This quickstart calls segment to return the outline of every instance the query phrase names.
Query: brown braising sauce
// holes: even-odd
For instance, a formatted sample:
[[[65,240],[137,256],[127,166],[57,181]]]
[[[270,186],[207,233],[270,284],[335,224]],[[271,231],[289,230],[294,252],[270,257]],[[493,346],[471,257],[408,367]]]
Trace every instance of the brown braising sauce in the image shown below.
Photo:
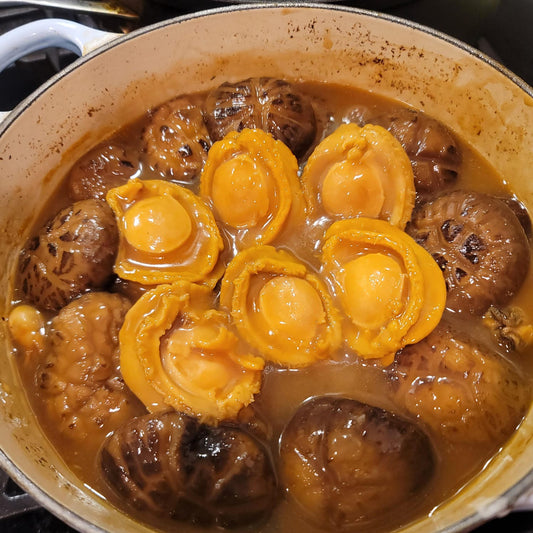
[[[253,402],[229,423],[233,427],[242,427],[258,441],[272,465],[277,485],[270,511],[237,530],[269,533],[295,531],[321,532],[338,529],[349,531],[385,531],[394,529],[430,512],[472,479],[507,440],[527,409],[532,377],[533,343],[527,326],[533,323],[533,274],[530,268],[515,295],[497,308],[509,314],[511,308],[521,310],[520,322],[523,347],[515,337],[496,337],[485,314],[446,309],[441,320],[450,326],[436,330],[438,335],[457,331],[459,340],[445,341],[442,346],[431,337],[424,356],[406,346],[392,365],[358,357],[343,341],[327,358],[296,368],[266,362],[262,374],[262,385]],[[111,277],[97,289],[84,286],[75,301],[98,292],[110,293],[110,300],[89,302],[67,317],[57,318],[60,309],[35,304],[25,284],[29,280],[19,273],[14,282],[13,307],[26,303],[39,308],[45,320],[46,337],[37,345],[25,346],[16,337],[14,344],[22,382],[43,430],[75,474],[98,493],[143,520],[151,515],[133,508],[127,493],[117,494],[103,477],[99,454],[106,436],[136,417],[146,416],[148,411],[121,379],[118,354],[114,349],[126,311],[146,289],[133,282]],[[402,504],[368,516],[362,503],[362,517],[351,518],[334,496],[317,495],[316,506],[335,516],[336,524],[315,516],[299,493],[296,481],[283,471],[286,462],[279,450],[291,445],[283,432],[304,402],[322,396],[347,398],[387,413],[378,424],[389,424],[378,447],[391,450],[395,445],[395,434],[405,436],[407,429],[391,429],[391,419],[396,417],[427,440],[433,463],[420,485],[413,488],[412,495],[398,496]],[[165,140],[166,117],[150,110],[142,119],[125,127],[93,151],[97,154],[106,146],[121,147],[105,156],[116,161],[112,187],[123,185],[129,178],[167,180],[200,194],[200,173],[211,141],[203,130],[189,134],[196,144],[182,147],[185,155],[189,150],[197,161],[173,174],[164,169],[173,165],[168,154],[153,162],[153,147],[146,149],[148,133]],[[316,117],[316,134],[306,153],[298,143],[300,174],[312,149],[343,122],[372,123],[372,118],[394,115],[402,104],[367,92],[325,84],[298,83],[293,85],[312,104]],[[502,199],[518,211],[520,206],[500,175],[469,146],[454,136],[461,162],[451,161],[459,170],[432,191],[421,191],[417,186],[416,214],[423,203],[455,190],[479,193]],[[269,245],[289,252],[312,273],[321,273],[320,250],[328,220],[310,220],[282,232]],[[441,411],[455,407],[468,409],[478,401],[490,406],[510,402],[492,419],[503,427],[500,434],[488,434],[482,423],[475,436],[468,436],[468,425],[476,426],[476,417],[448,433],[441,433],[439,424],[425,418],[440,410],[438,405],[429,405],[431,393],[433,402],[445,401]],[[352,415],[344,428],[331,428],[326,420],[321,429],[331,448],[343,455],[344,465],[339,472],[365,468],[374,450],[348,452],[339,442],[347,439],[358,415]],[[73,203],[72,173],[98,175],[95,162],[65,170],[65,181],[44,208],[31,235],[38,235],[44,222]],[[445,381],[465,363],[464,376],[475,373],[482,382],[490,374],[487,388],[469,390],[478,386],[475,378],[468,379],[444,393],[436,388],[427,394],[420,382],[429,380],[433,367],[424,360],[443,355],[443,374],[432,378]],[[148,522],[168,530],[188,532],[218,530],[214,524],[202,526],[202,516],[193,513],[193,525],[190,517],[148,518]],[[492,355],[479,367],[450,355],[451,346],[488,346]],[[186,118],[191,129],[203,121],[200,113],[207,95],[198,93],[186,100],[193,109]],[[513,383],[502,403],[494,399],[491,386],[497,387],[500,359],[508,371],[501,379]],[[227,264],[240,246],[231,233],[220,228],[224,246],[220,261]],[[335,491],[353,490],[351,498],[371,499],[362,488],[354,489],[342,476]],[[469,240],[468,254],[477,253],[491,243]],[[62,323],[77,324],[77,334],[61,331]],[[325,282],[337,306],[339,296],[331,283]],[[62,243],[74,234],[58,229]],[[213,288],[213,301],[216,306],[221,284]],[[391,494],[383,495],[378,487],[375,497],[390,501]],[[415,387],[418,392],[411,403],[405,399]],[[183,327],[184,318],[174,321],[172,328]],[[371,473],[367,479],[370,485],[380,478]],[[424,235],[412,233],[422,247]],[[64,218],[73,221],[77,213],[65,213]],[[308,451],[314,460],[315,440]],[[195,150],[203,148],[206,153],[198,158]],[[522,210],[524,225],[527,229],[527,214]],[[417,381],[410,371],[421,371]],[[94,313],[88,322],[82,322],[88,313]],[[92,432],[92,421],[101,430]]]

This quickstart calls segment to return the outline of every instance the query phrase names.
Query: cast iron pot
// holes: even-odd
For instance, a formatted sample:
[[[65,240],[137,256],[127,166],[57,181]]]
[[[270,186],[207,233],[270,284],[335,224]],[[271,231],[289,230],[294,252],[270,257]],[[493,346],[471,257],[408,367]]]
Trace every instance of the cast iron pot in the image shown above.
[[[44,85],[6,117],[0,127],[0,242],[2,317],[8,316],[11,277],[18,251],[44,199],[52,194],[66,168],[100,139],[175,94],[210,88],[225,81],[261,76],[332,82],[371,90],[415,106],[449,125],[498,169],[521,200],[533,213],[533,182],[530,178],[533,152],[533,91],[521,80],[472,49],[444,35],[395,18],[335,5],[284,4],[253,4],[198,13],[171,20],[119,37],[73,28],[70,23],[45,22],[25,40],[31,48],[38,33],[46,35],[45,44],[57,43],[58,37],[84,53],[89,47],[99,46]],[[28,493],[62,519],[81,531],[148,532],[147,528],[122,514],[84,486],[68,469],[41,432],[20,385],[3,318],[0,353],[0,464]],[[518,431],[476,478],[429,516],[408,526],[404,531],[414,532],[467,530],[488,519],[508,512],[522,494],[533,486],[533,413],[531,409]],[[0,50],[20,55],[21,50],[11,41],[1,41]]]

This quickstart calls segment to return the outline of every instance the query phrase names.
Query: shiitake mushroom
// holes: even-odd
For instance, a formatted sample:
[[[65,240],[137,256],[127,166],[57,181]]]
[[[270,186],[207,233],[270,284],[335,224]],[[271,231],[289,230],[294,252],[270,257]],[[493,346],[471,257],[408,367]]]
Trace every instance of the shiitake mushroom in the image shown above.
[[[205,105],[205,119],[211,138],[215,141],[222,139],[229,131],[241,131],[246,128],[251,129],[264,129],[276,139],[285,143],[297,158],[302,158],[316,138],[317,121],[311,100],[292,84],[284,80],[266,77],[244,79],[235,83],[227,82],[214,89],[207,97]]]
[[[216,427],[201,423],[198,419],[175,411],[134,418],[115,432],[104,444],[99,457],[99,464],[105,480],[116,495],[127,502],[145,517],[149,516],[206,525],[211,524],[221,527],[234,527],[252,523],[268,516],[276,500],[277,488],[276,478],[270,458],[262,444],[246,432],[236,427],[220,425]]]
[[[502,196],[497,198],[501,200],[513,211],[518,219],[524,230],[528,239],[531,239],[533,234],[533,227],[531,219],[527,209],[521,201],[517,198],[513,196]]]
[[[415,211],[406,231],[435,258],[444,274],[447,287],[447,307],[453,311],[481,314],[491,305],[505,305],[521,286],[528,272],[530,261],[529,243],[524,230],[513,210],[498,198],[482,193],[456,190],[419,205]]]
[[[469,334],[444,320],[433,332],[420,342],[406,347],[396,355],[395,361],[390,370],[390,376],[394,385],[394,397],[398,405],[404,407],[410,414],[430,428],[436,438],[450,442],[472,445],[498,445],[510,436],[519,423],[529,404],[531,395],[526,379],[512,363],[486,343],[475,339]]]
[[[360,123],[369,123],[381,126],[387,129],[399,140],[410,159],[412,164],[417,192],[423,194],[436,192],[452,184],[456,181],[462,161],[462,156],[457,140],[452,132],[442,123],[420,111],[403,107],[398,107],[382,114],[365,108],[354,114]]]
[[[56,430],[79,446],[89,447],[99,445],[105,436],[144,409],[124,383],[119,368],[119,350],[118,333],[131,303],[121,295],[102,292],[92,292],[83,295],[63,308],[52,320],[48,337],[49,349],[36,371],[35,378],[47,420]]]
[[[413,424],[387,411],[340,396],[317,397],[302,404],[287,425],[282,435],[280,448],[281,466],[281,479],[290,497],[296,501],[309,519],[324,527],[335,530],[373,521],[393,512],[425,486],[432,476],[435,462],[433,450],[428,437]]]
[[[106,203],[97,199],[87,199],[75,203],[59,211],[56,216],[46,223],[34,237],[30,239],[21,252],[19,260],[19,285],[26,300],[42,309],[57,311],[85,291],[103,289],[113,277],[113,266],[118,245],[118,231],[113,213]]]
[[[71,169],[67,177],[68,193],[72,201],[78,201],[92,198],[104,200],[108,190],[126,183],[129,178],[139,172],[139,161],[137,156],[127,151],[125,147],[114,143],[104,143],[94,148],[78,160]]]
[[[194,103],[190,98],[182,96],[169,101],[156,108],[151,114],[150,119],[142,134],[144,151],[146,152],[146,160],[149,166],[163,177],[184,182],[189,182],[199,175],[206,160],[208,151],[211,145],[211,140],[205,125],[201,108]]]

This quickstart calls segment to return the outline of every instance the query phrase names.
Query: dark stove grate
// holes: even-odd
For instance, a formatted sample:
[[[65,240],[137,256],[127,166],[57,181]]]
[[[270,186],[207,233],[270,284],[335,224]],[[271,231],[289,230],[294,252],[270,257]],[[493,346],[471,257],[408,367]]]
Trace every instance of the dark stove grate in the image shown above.
[[[30,496],[15,483],[7,474],[0,470],[0,518],[9,518],[16,517],[24,513],[40,508],[40,505],[34,501],[32,497]]]
[[[0,111],[8,111],[12,109],[21,101],[33,92],[52,76],[63,69],[77,58],[75,54],[65,49],[55,48],[48,48],[27,55],[0,73]],[[0,34],[32,21],[48,18],[57,17],[75,21],[90,27],[118,33],[127,33],[138,25],[139,21],[127,21],[109,16],[97,16],[85,13],[75,13],[63,10],[56,10],[49,8],[38,8],[25,6],[8,8],[0,11]]]
[[[76,533],[75,530],[65,524],[53,515],[44,509],[29,495],[16,484],[7,474],[0,470],[0,530],[4,533]]]

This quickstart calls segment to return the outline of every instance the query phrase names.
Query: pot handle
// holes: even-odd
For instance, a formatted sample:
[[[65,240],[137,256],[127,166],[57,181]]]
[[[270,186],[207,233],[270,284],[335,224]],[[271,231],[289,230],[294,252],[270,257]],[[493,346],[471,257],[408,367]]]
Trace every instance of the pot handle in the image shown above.
[[[67,49],[78,55],[83,56],[98,47],[116,38],[122,34],[97,30],[69,20],[51,18],[34,21],[16,28],[0,36],[0,71],[18,59],[32,52],[49,47],[58,47]],[[0,122],[6,117],[8,112],[0,113]]]
[[[65,48],[77,54],[82,56],[101,45],[121,35],[90,28],[81,24],[68,20],[50,18],[34,21],[16,28],[0,36],[0,71],[21,57],[37,50],[49,47],[58,47]]]

